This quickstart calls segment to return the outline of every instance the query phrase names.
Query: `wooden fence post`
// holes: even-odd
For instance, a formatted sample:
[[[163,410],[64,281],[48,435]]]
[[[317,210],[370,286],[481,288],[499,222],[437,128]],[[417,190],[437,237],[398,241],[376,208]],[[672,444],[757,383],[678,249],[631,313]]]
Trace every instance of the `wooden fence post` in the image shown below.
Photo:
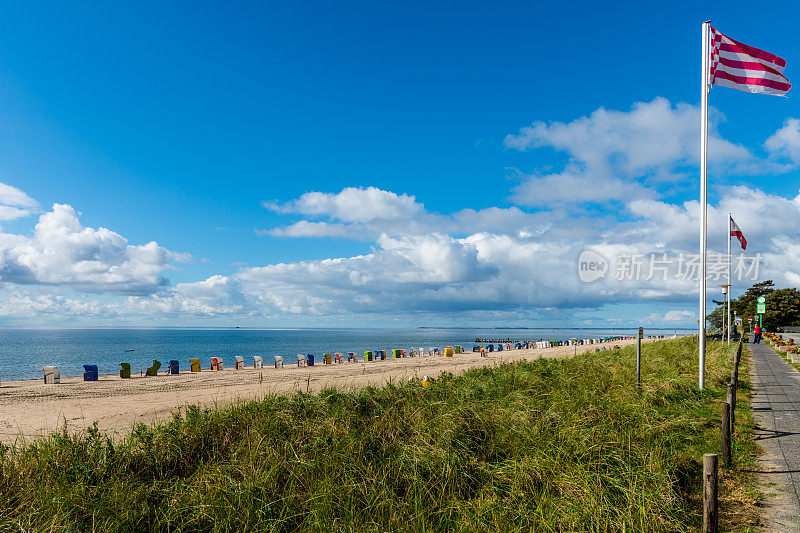
[[[703,459],[703,531],[706,533],[717,533],[718,529],[718,501],[717,496],[718,478],[717,474],[718,466],[718,454],[704,454]]]
[[[733,383],[729,383],[727,387],[727,402],[730,407],[730,432],[732,436],[735,429],[735,387]]]
[[[731,467],[731,453],[730,430],[730,405],[726,402],[722,404],[722,444],[723,466],[727,468]]]
[[[734,359],[734,363],[732,371],[732,377],[731,381],[734,385],[735,389],[739,388],[738,387],[738,373],[739,365],[741,357],[742,349],[742,341],[740,340],[738,344]]]

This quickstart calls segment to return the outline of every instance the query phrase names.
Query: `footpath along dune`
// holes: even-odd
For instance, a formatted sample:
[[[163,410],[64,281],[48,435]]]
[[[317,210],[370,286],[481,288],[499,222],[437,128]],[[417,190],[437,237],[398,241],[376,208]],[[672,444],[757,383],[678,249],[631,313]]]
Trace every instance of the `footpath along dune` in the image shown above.
[[[123,380],[116,376],[101,376],[97,382],[83,382],[81,378],[62,378],[61,384],[46,385],[40,380],[28,380],[3,383],[0,389],[0,441],[9,444],[21,439],[28,440],[65,428],[70,432],[84,429],[97,422],[101,430],[119,436],[126,434],[136,423],[150,423],[169,419],[175,410],[184,410],[187,405],[224,405],[242,399],[255,399],[268,395],[298,390],[316,392],[327,386],[342,389],[404,381],[410,377],[421,378],[425,375],[434,378],[443,372],[461,373],[471,368],[489,366],[524,359],[531,360],[539,357],[560,358],[598,348],[630,345],[636,340],[623,340],[596,345],[559,347],[492,352],[482,359],[479,354],[468,353],[449,357],[417,357],[368,362],[346,363],[299,368],[289,363],[282,369],[272,368],[235,370],[228,368],[219,372],[208,371],[151,377],[135,377]]]

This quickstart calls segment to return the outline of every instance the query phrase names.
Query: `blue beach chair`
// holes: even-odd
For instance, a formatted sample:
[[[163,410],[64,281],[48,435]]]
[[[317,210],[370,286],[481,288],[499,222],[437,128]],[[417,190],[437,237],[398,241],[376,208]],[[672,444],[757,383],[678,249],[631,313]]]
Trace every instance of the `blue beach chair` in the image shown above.
[[[98,365],[83,365],[85,371],[83,375],[84,381],[98,381]]]

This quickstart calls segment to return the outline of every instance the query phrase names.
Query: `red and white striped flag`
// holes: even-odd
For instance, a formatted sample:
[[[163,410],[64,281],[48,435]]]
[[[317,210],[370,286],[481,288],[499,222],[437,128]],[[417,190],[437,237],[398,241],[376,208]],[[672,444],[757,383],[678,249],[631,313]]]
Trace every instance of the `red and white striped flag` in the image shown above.
[[[786,64],[785,60],[775,55],[733,40],[711,27],[711,84],[731,88],[751,93],[755,93],[784,96],[791,87],[787,79],[782,74]]]
[[[730,227],[730,236],[734,236],[737,237],[743,250],[746,250],[747,242],[746,238],[744,237],[743,233],[731,216],[729,219]]]

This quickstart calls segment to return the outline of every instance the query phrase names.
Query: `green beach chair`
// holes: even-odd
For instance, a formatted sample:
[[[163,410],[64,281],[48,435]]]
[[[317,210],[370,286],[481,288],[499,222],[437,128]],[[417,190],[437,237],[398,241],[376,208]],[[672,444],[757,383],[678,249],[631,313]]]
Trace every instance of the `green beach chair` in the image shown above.
[[[129,363],[122,362],[118,364],[121,366],[120,373],[119,371],[120,378],[126,379],[131,377],[131,368],[130,363]]]
[[[159,361],[154,359],[153,361],[153,365],[147,369],[146,374],[146,376],[157,376],[158,369],[160,368],[161,364]]]

